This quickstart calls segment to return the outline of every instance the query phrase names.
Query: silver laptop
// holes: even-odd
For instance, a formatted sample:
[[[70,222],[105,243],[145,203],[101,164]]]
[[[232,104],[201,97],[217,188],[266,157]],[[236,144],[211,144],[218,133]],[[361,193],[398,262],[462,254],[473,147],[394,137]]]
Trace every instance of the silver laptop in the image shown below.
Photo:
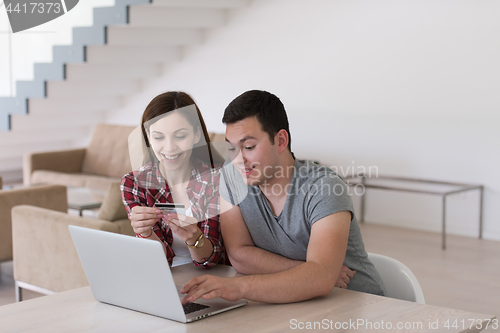
[[[161,244],[155,241],[70,225],[69,230],[93,294],[98,301],[177,321],[186,323],[245,305],[246,301],[229,302],[219,298],[207,301],[200,299],[183,307],[180,300],[183,295],[179,293],[180,287],[176,287]]]

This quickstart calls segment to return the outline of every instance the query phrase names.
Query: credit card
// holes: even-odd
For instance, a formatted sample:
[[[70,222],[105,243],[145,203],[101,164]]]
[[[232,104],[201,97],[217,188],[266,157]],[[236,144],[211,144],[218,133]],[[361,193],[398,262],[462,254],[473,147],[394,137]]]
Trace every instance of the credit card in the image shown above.
[[[155,207],[159,209],[165,214],[171,213],[175,213],[183,215],[185,215],[185,205],[181,204],[165,203],[157,203],[156,202]]]

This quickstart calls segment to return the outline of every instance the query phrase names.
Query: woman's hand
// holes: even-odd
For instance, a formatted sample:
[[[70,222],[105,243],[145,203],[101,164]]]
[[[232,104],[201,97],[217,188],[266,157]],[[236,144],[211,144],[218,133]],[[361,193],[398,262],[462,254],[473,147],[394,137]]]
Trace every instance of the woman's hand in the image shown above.
[[[164,216],[160,210],[154,207],[135,206],[133,207],[129,216],[131,223],[133,229],[136,234],[140,234],[145,237],[150,236],[152,231],[152,227]]]
[[[198,227],[198,221],[194,218],[179,214],[172,213],[164,215],[163,220],[177,236],[181,240],[190,245],[195,245],[196,241],[203,232]],[[210,240],[206,239],[201,247],[197,248],[189,248],[193,260],[199,263],[204,263],[213,255],[213,246]]]
[[[202,232],[197,225],[198,222],[195,218],[180,214],[171,213],[164,216],[163,220],[170,228],[181,240],[190,245],[194,245],[195,242]]]

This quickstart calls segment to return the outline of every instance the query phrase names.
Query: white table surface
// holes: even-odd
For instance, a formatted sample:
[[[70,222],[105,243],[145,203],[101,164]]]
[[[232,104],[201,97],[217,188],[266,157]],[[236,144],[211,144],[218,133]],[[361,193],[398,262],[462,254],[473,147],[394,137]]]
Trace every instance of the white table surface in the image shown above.
[[[94,299],[89,286],[65,292],[0,307],[0,332],[7,332],[197,332],[261,332],[312,331],[291,328],[317,324],[318,331],[341,332],[457,332],[479,332],[474,326],[469,330],[471,320],[480,320],[474,325],[496,317],[492,315],[479,314],[429,305],[425,305],[336,288],[326,297],[290,304],[268,304],[250,301],[246,306],[191,323],[185,324],[98,302]],[[206,273],[222,276],[235,276],[234,268],[227,266],[219,266],[209,270],[203,270],[189,264],[172,268],[176,284],[183,285],[193,274],[200,275]],[[355,327],[351,325],[359,320],[369,321],[374,325],[385,325],[385,329],[377,329],[367,330],[366,324]],[[399,330],[395,327],[399,323],[406,325],[423,325],[414,329]],[[447,319],[451,325],[456,319],[459,327],[444,328]],[[429,328],[429,323],[439,323],[439,329]],[[339,324],[345,328],[334,329]],[[389,321],[393,329],[387,329]]]

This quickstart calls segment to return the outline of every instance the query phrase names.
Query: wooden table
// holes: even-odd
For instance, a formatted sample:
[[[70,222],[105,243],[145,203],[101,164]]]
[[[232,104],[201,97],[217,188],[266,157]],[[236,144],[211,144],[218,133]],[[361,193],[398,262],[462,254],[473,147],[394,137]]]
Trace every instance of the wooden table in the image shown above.
[[[473,326],[483,323],[483,329],[488,321],[496,318],[492,315],[478,314],[428,305],[424,305],[336,288],[327,297],[296,303],[279,305],[250,302],[246,306],[220,314],[189,324],[184,324],[102,303],[95,300],[88,286],[70,291],[0,307],[0,332],[9,332],[152,332],[263,332],[308,331],[309,325],[317,331],[344,332],[454,332],[480,332]],[[174,277],[178,285],[182,284],[195,274],[205,273],[199,268],[189,264],[173,268]],[[213,275],[224,276],[235,276],[234,268],[227,266],[218,266],[210,270]],[[397,328],[397,324],[404,326],[401,330]],[[450,329],[443,326],[448,322]],[[474,325],[470,328],[472,320]]]

